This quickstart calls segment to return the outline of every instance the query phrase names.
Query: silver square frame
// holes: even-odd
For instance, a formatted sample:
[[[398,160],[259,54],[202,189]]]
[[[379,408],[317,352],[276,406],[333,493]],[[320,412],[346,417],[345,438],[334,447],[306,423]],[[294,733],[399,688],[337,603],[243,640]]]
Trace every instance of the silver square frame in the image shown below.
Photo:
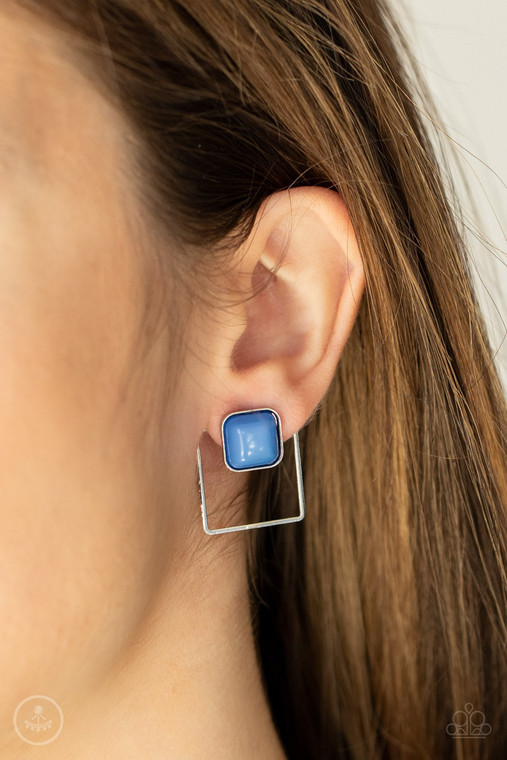
[[[298,431],[293,435],[294,445],[294,453],[296,468],[296,473],[299,507],[299,514],[295,516],[251,523],[240,525],[213,529],[209,528],[205,492],[203,471],[200,447],[197,448],[197,459],[203,526],[205,533],[209,535],[215,535],[276,525],[298,522],[304,519],[305,515],[305,498]],[[281,456],[279,460],[273,464],[263,467],[246,468],[243,470],[230,470],[236,473],[262,469],[268,469],[275,466],[281,462],[283,457],[283,437],[281,431],[281,421],[280,424]],[[267,408],[246,411],[262,411]],[[279,416],[274,410],[268,409],[276,414],[279,420]]]

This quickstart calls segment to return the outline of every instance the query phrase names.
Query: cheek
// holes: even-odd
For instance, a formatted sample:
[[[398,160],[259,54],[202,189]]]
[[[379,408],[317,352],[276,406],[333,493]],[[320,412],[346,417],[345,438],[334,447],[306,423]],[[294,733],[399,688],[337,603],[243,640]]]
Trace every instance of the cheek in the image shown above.
[[[131,258],[112,209],[103,220],[97,210],[56,197],[30,205],[25,192],[23,205],[5,204],[0,215],[0,545],[0,669],[3,675],[0,696],[8,706],[38,682],[48,689],[66,670],[66,663],[73,658],[74,679],[89,678],[110,660],[143,611],[158,528],[146,513],[146,500],[139,448],[132,419],[138,414],[133,402],[114,416],[140,314],[141,296],[137,289]]]

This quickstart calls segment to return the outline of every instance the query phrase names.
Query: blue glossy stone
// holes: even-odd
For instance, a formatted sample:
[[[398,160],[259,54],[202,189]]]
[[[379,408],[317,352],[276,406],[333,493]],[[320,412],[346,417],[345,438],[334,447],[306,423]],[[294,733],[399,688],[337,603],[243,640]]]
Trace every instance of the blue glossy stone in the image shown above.
[[[282,456],[283,448],[280,419],[276,413],[269,409],[238,412],[227,416],[222,425],[224,456],[225,462],[230,469],[237,471],[269,467],[273,466],[279,462]]]

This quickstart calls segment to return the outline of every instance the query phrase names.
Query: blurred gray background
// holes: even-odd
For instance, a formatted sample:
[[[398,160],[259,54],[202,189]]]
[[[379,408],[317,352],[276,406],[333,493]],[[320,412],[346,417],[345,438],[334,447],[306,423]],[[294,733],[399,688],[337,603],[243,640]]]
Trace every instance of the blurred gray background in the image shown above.
[[[455,170],[453,174],[471,231],[469,236],[474,264],[474,275],[482,310],[485,316],[504,387],[507,392],[507,151],[506,147],[507,103],[507,0],[423,0],[391,0],[399,21],[410,43],[435,100],[445,132],[458,144],[459,160],[473,195],[478,214],[468,205],[462,189],[462,181]]]

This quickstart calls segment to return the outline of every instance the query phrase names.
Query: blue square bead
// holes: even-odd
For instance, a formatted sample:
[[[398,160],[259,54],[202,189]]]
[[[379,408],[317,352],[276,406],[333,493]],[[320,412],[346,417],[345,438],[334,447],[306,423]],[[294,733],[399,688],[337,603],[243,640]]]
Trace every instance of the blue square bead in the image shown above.
[[[279,463],[283,456],[283,442],[280,416],[271,409],[259,409],[234,413],[227,416],[222,423],[222,433],[224,453],[224,460],[228,468],[235,471],[250,470],[271,467]]]

